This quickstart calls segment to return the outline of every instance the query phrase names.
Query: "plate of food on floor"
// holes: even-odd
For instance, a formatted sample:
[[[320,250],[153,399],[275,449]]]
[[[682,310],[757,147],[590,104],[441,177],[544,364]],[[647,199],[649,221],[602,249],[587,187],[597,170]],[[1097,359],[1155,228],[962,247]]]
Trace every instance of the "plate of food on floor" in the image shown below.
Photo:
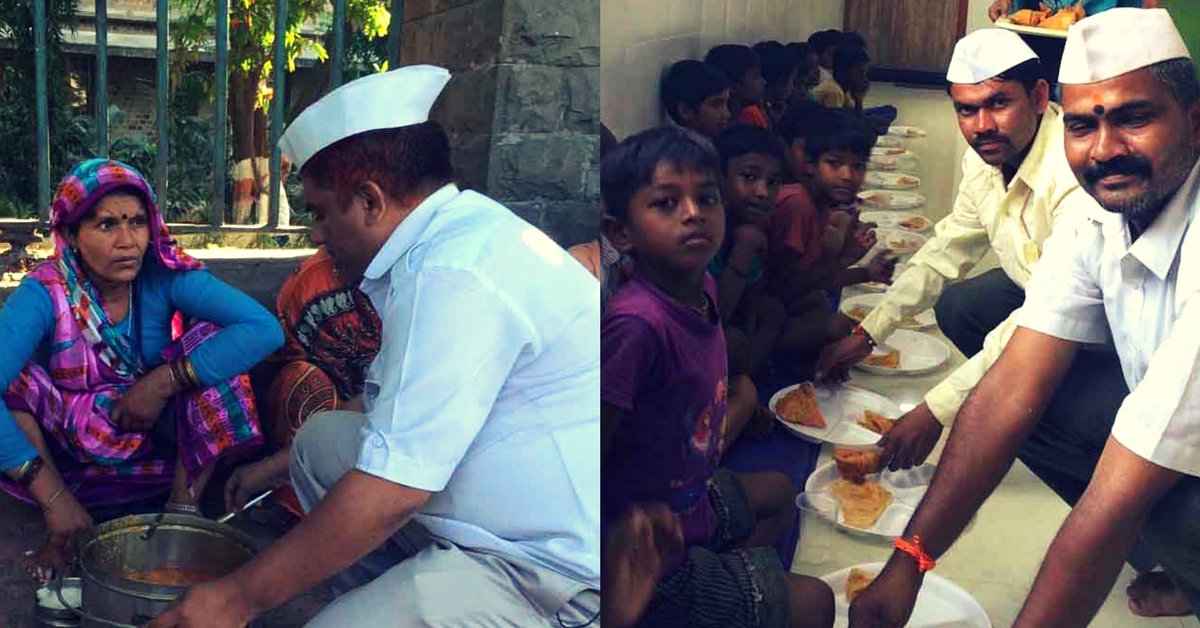
[[[858,284],[848,289],[847,294],[851,294],[856,291],[860,293],[878,293],[885,292],[890,287],[888,284],[877,282],[869,282]],[[893,280],[897,279],[902,276],[908,266],[903,263],[897,263],[894,268],[893,273]]]
[[[907,256],[916,253],[927,241],[925,237],[916,233],[899,229],[887,229],[879,228],[877,232],[877,242],[892,253],[898,256]]]
[[[867,172],[865,179],[865,185],[871,188],[893,190],[912,190],[920,187],[921,181],[919,177],[909,174],[894,172]]]
[[[907,628],[993,628],[989,617],[977,600],[968,592],[960,586],[934,572],[928,572],[924,576]],[[858,594],[868,586],[883,569],[885,562],[858,564],[823,576],[819,578],[830,586],[835,596],[835,617],[834,628],[848,628],[849,605]]]
[[[877,293],[873,294],[864,294],[843,299],[839,306],[840,311],[851,319],[861,323],[879,304],[883,299],[884,295]],[[900,321],[899,327],[903,329],[910,329],[917,330],[935,327],[937,323],[935,313],[931,308]]]
[[[892,375],[917,375],[929,373],[938,369],[949,360],[951,353],[947,343],[930,334],[906,329],[897,329],[888,338],[886,342],[878,345],[871,354],[855,365],[859,369],[875,374]]]
[[[921,138],[926,136],[926,131],[920,127],[900,125],[892,125],[889,129],[888,135],[891,136],[903,138]]]
[[[885,145],[881,145],[877,143],[876,146],[872,147],[870,155],[875,156],[901,156],[907,154],[908,152],[907,148],[902,145],[897,146],[895,145],[889,146]]]
[[[933,221],[917,213],[901,211],[868,211],[860,214],[859,219],[863,222],[876,224],[878,228],[908,231],[916,233],[927,231],[933,227]]]
[[[841,530],[852,533],[889,538],[896,538],[902,535],[918,505],[928,489],[936,467],[932,463],[893,472],[884,470],[879,449],[868,450],[836,447],[833,451],[834,460],[818,467],[808,478],[804,492],[797,499],[797,505],[803,510],[815,513]]]
[[[917,208],[925,204],[926,198],[920,193],[908,191],[890,190],[868,190],[860,192],[857,197],[865,209],[898,210]]]
[[[875,147],[878,148],[884,148],[893,149],[895,148],[906,149],[906,143],[901,139],[896,137],[886,136],[880,136],[877,141]]]
[[[919,165],[916,158],[915,154],[911,152],[907,152],[901,155],[871,155],[868,160],[867,165],[868,173],[872,171],[894,172],[898,171],[910,174],[918,169]]]
[[[796,435],[806,440],[819,443],[827,442],[835,445],[852,448],[873,448],[880,438],[881,432],[871,429],[864,424],[869,413],[887,417],[899,416],[901,412],[897,403],[886,397],[867,390],[847,385],[827,386],[814,386],[810,381],[783,388],[775,393],[770,400],[768,406],[780,423]]]

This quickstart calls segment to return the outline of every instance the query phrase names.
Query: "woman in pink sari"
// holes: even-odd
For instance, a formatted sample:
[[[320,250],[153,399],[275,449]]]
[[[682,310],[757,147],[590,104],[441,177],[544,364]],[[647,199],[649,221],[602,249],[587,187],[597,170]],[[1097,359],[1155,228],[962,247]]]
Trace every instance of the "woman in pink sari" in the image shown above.
[[[62,181],[55,196],[50,223],[57,252],[30,272],[0,310],[0,335],[7,345],[0,355],[0,386],[7,387],[0,410],[0,486],[16,498],[42,506],[51,535],[34,559],[36,578],[45,579],[49,566],[69,553],[71,536],[92,524],[85,508],[129,504],[169,492],[167,511],[199,514],[198,501],[217,461],[256,449],[263,442],[246,371],[283,344],[282,329],[271,314],[252,299],[214,278],[200,263],[183,252],[170,237],[149,184],[136,170],[119,162],[95,159],[79,163]],[[182,320],[198,321],[184,330]]]

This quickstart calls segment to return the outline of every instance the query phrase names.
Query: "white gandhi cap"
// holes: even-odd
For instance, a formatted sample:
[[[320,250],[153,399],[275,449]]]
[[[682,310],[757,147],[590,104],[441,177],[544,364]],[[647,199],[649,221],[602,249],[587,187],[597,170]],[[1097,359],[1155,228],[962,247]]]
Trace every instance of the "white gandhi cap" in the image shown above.
[[[415,65],[401,67],[388,72],[369,75],[348,83],[329,93],[303,111],[290,125],[279,140],[280,149],[298,169],[321,150],[341,140],[364,132],[415,125],[426,122],[432,107],[450,78],[450,73],[445,69],[430,65]]]
[[[998,28],[989,28],[975,31],[960,39],[955,46],[947,74],[947,81],[957,84],[977,84],[993,78],[1027,61],[1040,58],[1016,33]]]
[[[1167,60],[1190,57],[1189,51],[1166,9],[1114,8],[1084,19],[1072,26],[1069,32],[1061,63],[1059,82],[1063,84],[1087,84],[1101,82]]]

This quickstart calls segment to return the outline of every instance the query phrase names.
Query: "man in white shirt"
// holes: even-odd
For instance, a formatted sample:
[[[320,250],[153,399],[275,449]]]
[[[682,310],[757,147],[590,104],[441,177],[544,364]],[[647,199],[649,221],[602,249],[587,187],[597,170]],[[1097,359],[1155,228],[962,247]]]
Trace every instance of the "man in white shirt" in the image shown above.
[[[951,426],[968,394],[995,360],[1015,327],[1015,311],[1025,299],[1025,287],[1041,255],[1043,243],[1066,215],[1098,209],[1095,202],[1079,185],[1063,151],[1062,108],[1051,102],[1038,57],[1017,34],[1001,29],[986,29],[973,32],[957,42],[947,75],[958,124],[971,149],[963,156],[961,181],[951,214],[937,224],[935,235],[917,252],[874,310],[853,334],[824,351],[819,371],[843,370],[870,353],[873,344],[884,344],[903,321],[934,305],[940,329],[970,360],[927,394],[923,403],[907,413],[883,443],[883,462],[894,470],[922,464],[947,426]],[[1056,454],[1068,440],[1082,455],[1092,451],[1092,466],[1104,443],[1078,442],[1074,423],[1110,425],[1126,391],[1115,352],[1098,350],[1077,365],[1047,414],[1060,429],[1032,438],[1021,458],[1070,504],[1079,498],[1084,485],[1073,478],[1091,465],[1072,464]],[[968,280],[967,275],[989,251],[994,252],[1001,266]],[[984,345],[988,333],[996,333],[1002,342]],[[1083,401],[1071,391],[1095,390]]]
[[[554,627],[594,625],[600,614],[599,297],[593,277],[544,234],[487,197],[454,186],[448,137],[427,114],[451,75],[441,67],[411,66],[359,79],[333,91],[301,114],[281,139],[281,147],[301,170],[314,244],[325,245],[349,283],[360,283],[384,322],[381,349],[368,372],[363,399],[365,413],[333,412],[313,416],[294,440],[291,479],[309,517],[250,564],[223,579],[191,589],[181,603],[151,623],[152,628],[238,626],[359,561],[415,519],[429,532],[432,543],[335,601],[308,625],[315,628],[502,625]]]
[[[1077,176],[1105,210],[1074,216],[1054,230],[1032,279],[1011,340],[962,409],[935,478],[883,572],[851,607],[851,628],[902,626],[910,612],[924,573],[945,552],[1010,467],[1025,436],[1031,432],[1083,345],[1114,341],[1130,392],[1123,402],[1090,482],[1048,551],[1016,627],[1083,627],[1094,617],[1140,533],[1195,612],[1200,606],[1200,398],[1200,233],[1194,225],[1200,205],[1200,88],[1188,50],[1166,11],[1117,8],[1079,22],[1069,33],[1060,76],[1063,92],[1066,155]],[[1151,613],[1134,597],[1129,605],[1136,614]]]

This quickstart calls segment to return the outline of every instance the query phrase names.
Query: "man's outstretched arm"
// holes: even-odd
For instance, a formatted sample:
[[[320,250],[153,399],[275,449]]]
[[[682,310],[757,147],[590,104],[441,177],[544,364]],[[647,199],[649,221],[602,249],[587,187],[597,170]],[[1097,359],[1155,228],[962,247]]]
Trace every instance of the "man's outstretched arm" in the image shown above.
[[[349,567],[385,541],[411,520],[428,499],[430,493],[401,485],[355,470],[340,479],[301,523],[257,558],[231,575],[214,582],[194,587],[172,608],[149,624],[149,628],[240,628],[259,614],[279,605]]]
[[[1083,628],[1094,617],[1117,578],[1121,568],[1155,503],[1180,480],[1182,474],[1145,460],[1110,437],[1087,489],[1062,526],[1048,551],[1030,594],[1013,628]]]
[[[1015,333],[999,359],[964,404],[929,488],[906,529],[904,539],[920,537],[924,551],[936,560],[950,547],[1010,468],[1022,444],[1036,424],[1071,365],[1078,348],[1078,344],[1020,327]],[[906,623],[922,579],[912,558],[896,550],[876,582],[856,599],[851,611],[851,628],[902,626]]]

